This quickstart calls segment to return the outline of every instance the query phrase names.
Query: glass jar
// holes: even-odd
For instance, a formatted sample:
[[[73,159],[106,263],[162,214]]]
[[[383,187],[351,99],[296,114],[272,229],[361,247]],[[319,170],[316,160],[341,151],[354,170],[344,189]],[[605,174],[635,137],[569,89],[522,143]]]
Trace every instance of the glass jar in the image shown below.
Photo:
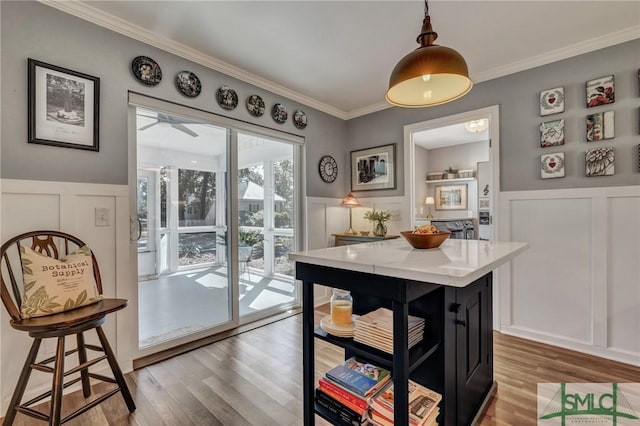
[[[337,326],[352,326],[352,318],[353,300],[349,291],[340,289],[334,288],[332,294],[330,303],[331,317],[331,322]]]

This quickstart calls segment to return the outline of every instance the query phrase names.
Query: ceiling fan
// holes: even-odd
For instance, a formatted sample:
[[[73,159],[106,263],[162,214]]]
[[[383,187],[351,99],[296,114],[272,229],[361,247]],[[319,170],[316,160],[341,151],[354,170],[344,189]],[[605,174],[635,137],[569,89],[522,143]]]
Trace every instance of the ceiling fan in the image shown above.
[[[173,116],[169,115],[165,113],[158,112],[156,116],[151,115],[137,114],[141,116],[158,120],[156,122],[146,125],[137,130],[141,131],[145,130],[153,126],[164,123],[168,124],[172,127],[189,135],[196,138],[198,134],[184,125],[185,124],[199,123],[200,122],[189,120],[183,119]]]

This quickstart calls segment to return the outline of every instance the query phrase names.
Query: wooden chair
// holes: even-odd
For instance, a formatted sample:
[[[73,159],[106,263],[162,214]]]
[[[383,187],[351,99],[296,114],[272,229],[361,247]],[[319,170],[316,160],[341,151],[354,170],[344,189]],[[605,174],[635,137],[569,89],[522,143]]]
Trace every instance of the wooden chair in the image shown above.
[[[126,308],[128,301],[124,299],[103,298],[100,302],[56,314],[26,319],[22,317],[20,309],[23,292],[22,269],[20,257],[20,246],[29,247],[42,254],[58,259],[85,245],[82,241],[71,235],[56,231],[36,231],[22,234],[10,239],[0,247],[1,299],[11,318],[10,324],[14,329],[27,332],[34,340],[18,380],[4,420],[4,425],[12,425],[17,411],[43,421],[48,421],[49,425],[59,425],[74,418],[120,392],[130,412],[134,411],[136,407],[119,366],[102,328],[108,314]],[[116,384],[115,388],[108,391],[61,419],[63,390],[73,384],[81,381],[84,398],[91,396],[90,378]],[[32,369],[53,374],[52,389],[26,402],[21,403]],[[57,338],[57,348],[55,356],[36,363],[39,348],[44,338]],[[88,368],[106,359],[113,373],[113,378],[90,372]],[[85,344],[84,332],[95,329],[101,346]],[[30,407],[50,396],[50,410],[48,415]],[[92,251],[91,256],[98,292],[102,295],[102,283],[96,259]],[[78,365],[65,372],[65,357],[74,353],[78,353]],[[65,336],[76,335],[77,348],[65,352]],[[102,352],[101,356],[88,360],[87,350]],[[65,383],[65,377],[79,372],[79,376]]]

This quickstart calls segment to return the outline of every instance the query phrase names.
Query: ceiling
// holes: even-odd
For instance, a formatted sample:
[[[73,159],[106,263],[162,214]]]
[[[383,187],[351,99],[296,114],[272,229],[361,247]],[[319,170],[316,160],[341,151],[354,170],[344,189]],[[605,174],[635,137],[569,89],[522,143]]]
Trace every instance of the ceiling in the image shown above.
[[[424,3],[420,1],[93,1],[59,2],[42,0],[48,4],[261,87],[344,119],[351,118],[388,107],[384,99],[390,73],[399,59],[417,47],[416,40],[424,13]],[[433,0],[428,4],[434,29],[439,35],[437,43],[458,50],[467,60],[472,80],[476,83],[640,37],[640,1],[473,1]]]

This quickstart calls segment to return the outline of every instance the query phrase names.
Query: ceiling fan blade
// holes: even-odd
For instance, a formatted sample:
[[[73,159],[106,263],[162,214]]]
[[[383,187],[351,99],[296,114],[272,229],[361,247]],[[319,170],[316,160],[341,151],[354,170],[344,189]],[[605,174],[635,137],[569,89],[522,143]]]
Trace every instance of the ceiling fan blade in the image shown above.
[[[172,127],[189,135],[193,137],[197,137],[199,135],[193,131],[182,124],[178,123],[175,123],[171,125]]]
[[[146,130],[147,129],[153,126],[158,124],[157,120],[156,122],[146,125],[138,129],[140,131]]]

